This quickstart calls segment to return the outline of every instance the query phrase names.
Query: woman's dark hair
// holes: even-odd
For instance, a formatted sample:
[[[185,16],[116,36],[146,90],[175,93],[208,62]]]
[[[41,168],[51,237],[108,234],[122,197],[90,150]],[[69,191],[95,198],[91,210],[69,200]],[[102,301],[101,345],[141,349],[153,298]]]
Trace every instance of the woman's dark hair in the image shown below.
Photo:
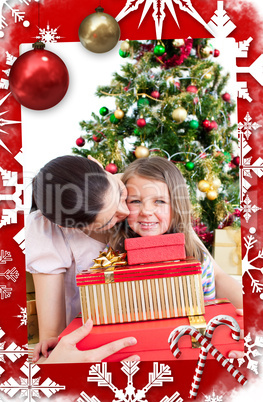
[[[56,158],[47,163],[39,172],[33,180],[32,206],[31,211],[39,209],[46,218],[59,225],[66,227],[84,227],[94,222],[98,214],[104,206],[104,196],[110,185],[106,172],[95,162],[80,156],[72,156],[69,155]]]

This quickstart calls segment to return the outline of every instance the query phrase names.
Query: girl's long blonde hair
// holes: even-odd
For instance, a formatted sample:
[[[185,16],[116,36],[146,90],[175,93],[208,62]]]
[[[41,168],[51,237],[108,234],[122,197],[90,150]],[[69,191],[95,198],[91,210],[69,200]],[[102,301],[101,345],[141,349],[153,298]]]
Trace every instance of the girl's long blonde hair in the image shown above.
[[[186,255],[194,257],[203,263],[204,256],[204,249],[198,239],[193,230],[191,220],[191,206],[186,183],[179,169],[171,162],[161,157],[153,157],[149,158],[140,158],[131,163],[125,170],[122,177],[122,181],[126,185],[129,179],[137,175],[150,180],[160,181],[166,183],[170,194],[171,212],[172,219],[167,233],[184,233],[185,237],[185,241]],[[139,236],[131,230],[128,225],[127,220],[116,225],[111,232],[110,244],[115,249],[124,250],[124,239]]]

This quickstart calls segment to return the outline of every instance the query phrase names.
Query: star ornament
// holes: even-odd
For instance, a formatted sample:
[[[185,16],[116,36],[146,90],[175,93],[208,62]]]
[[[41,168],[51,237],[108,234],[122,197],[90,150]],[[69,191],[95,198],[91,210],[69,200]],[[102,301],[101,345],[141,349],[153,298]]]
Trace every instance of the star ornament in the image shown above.
[[[115,19],[117,22],[124,18],[131,12],[137,10],[142,3],[145,3],[143,11],[139,25],[140,26],[151,6],[153,7],[153,13],[152,15],[155,22],[156,36],[157,39],[161,39],[162,33],[163,23],[166,15],[165,12],[166,5],[179,28],[179,23],[175,12],[174,3],[179,6],[181,10],[189,14],[200,23],[212,34],[214,34],[212,30],[206,23],[192,5],[190,0],[127,0],[126,4],[120,12]]]

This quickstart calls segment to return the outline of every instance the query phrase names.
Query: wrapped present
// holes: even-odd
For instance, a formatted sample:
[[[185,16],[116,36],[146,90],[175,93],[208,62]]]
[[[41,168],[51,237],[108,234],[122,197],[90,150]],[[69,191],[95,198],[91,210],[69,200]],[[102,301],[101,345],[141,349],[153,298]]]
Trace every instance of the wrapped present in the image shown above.
[[[129,265],[145,263],[160,262],[169,261],[179,259],[183,259],[186,257],[185,248],[185,238],[183,233],[176,233],[172,234],[168,234],[155,236],[140,237],[125,239],[125,249],[127,252],[128,263]]]
[[[27,293],[27,320],[28,340],[28,344],[31,344],[38,343],[39,339],[38,321],[36,307],[35,294],[33,293]]]
[[[204,302],[201,278],[201,263],[193,258],[188,258],[178,261],[127,266],[118,266],[117,255],[110,250],[107,256],[105,251],[102,256],[95,260],[95,268],[90,271],[83,271],[75,278],[80,291],[82,314],[84,323],[88,318],[92,318],[95,325],[151,320],[192,315],[199,315],[204,313]],[[114,266],[110,265],[107,261],[112,257]],[[105,266],[98,267],[99,263]]]
[[[235,229],[228,227],[222,229],[215,229],[215,238],[213,252],[213,256],[215,260],[222,269],[227,273],[231,275],[242,275],[241,245],[241,229]]]
[[[124,349],[105,359],[104,361],[113,362],[120,361],[130,356],[135,354],[139,355],[142,361],[174,360],[168,342],[168,338],[171,332],[176,328],[182,325],[190,325],[188,317],[179,317],[160,321],[158,320],[143,322],[128,323],[104,326],[104,325],[94,327],[89,335],[77,344],[78,350],[85,350],[94,349],[113,341],[126,337],[134,336],[137,340],[137,344]],[[220,325],[215,330],[211,341],[214,346],[226,357],[231,350],[244,350],[244,343],[242,340],[238,341],[233,340],[230,329],[224,325]],[[233,305],[225,300],[215,300],[207,303],[211,304],[206,306],[204,318],[207,324],[213,318],[221,314],[230,316],[234,318],[242,330],[243,326],[243,317],[237,315]],[[185,336],[180,339],[179,347],[182,352],[180,359],[198,359],[200,351],[192,341],[190,336]],[[70,333],[82,325],[82,318],[75,318],[65,330],[61,333],[60,338]],[[207,359],[213,359],[212,355],[208,354]]]

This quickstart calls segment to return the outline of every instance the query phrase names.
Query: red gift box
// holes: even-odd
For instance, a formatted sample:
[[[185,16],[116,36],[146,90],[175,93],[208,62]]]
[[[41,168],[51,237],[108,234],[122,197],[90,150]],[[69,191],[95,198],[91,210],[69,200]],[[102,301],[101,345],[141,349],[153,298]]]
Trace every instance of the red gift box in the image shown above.
[[[127,252],[128,264],[131,265],[142,263],[149,263],[167,261],[182,259],[186,258],[185,249],[185,238],[183,233],[176,233],[172,234],[168,234],[155,236],[138,237],[134,238],[125,239],[125,249]]]
[[[86,321],[88,317],[93,319],[94,325],[151,320],[183,316],[192,316],[204,314],[204,301],[201,278],[201,263],[190,256],[186,260],[118,267],[110,270],[95,269],[91,271],[83,271],[75,277],[80,290],[81,304],[83,320]]]
[[[183,318],[175,318],[164,320],[157,320],[144,322],[128,323],[94,327],[89,335],[77,344],[78,350],[85,350],[94,349],[113,341],[126,337],[134,336],[137,340],[137,344],[124,349],[106,358],[104,361],[111,362],[117,362],[135,354],[139,355],[142,361],[175,360],[170,350],[168,342],[168,338],[171,332],[180,325],[189,325],[189,321],[187,317]],[[231,350],[244,350],[244,340],[234,341],[231,335],[231,330],[224,325],[220,325],[214,332],[211,343],[226,357]],[[243,317],[237,315],[235,307],[231,303],[217,304],[218,300],[213,304],[205,307],[205,319],[207,324],[213,317],[220,315],[228,315],[234,318],[238,323],[241,329],[243,328]],[[192,345],[191,337],[187,335],[180,338],[178,346],[182,352],[180,359],[197,360],[200,352],[200,348],[193,348]],[[67,328],[61,333],[60,338],[70,333],[81,326],[82,322],[81,318],[75,318]],[[213,358],[210,352],[207,357],[209,359]]]

